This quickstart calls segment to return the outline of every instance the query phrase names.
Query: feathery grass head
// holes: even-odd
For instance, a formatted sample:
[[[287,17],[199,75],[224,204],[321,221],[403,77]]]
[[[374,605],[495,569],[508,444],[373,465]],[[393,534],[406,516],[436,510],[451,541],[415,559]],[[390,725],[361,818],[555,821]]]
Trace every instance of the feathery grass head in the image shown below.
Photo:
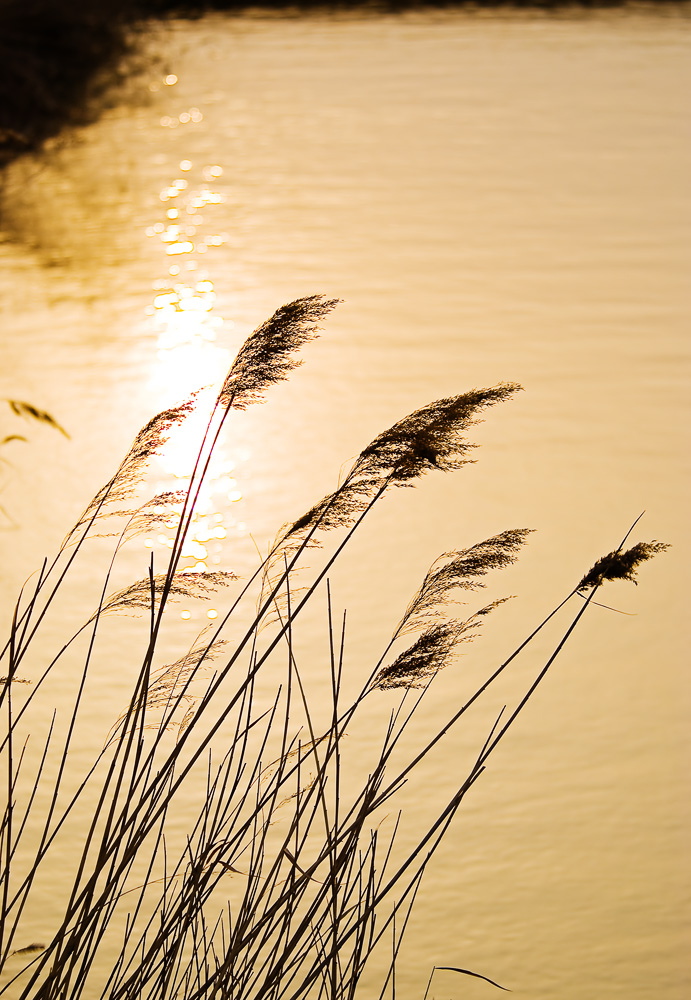
[[[222,648],[226,644],[226,640],[218,639],[211,643],[205,641],[200,637],[185,654],[176,661],[159,669],[152,675],[147,692],[147,707],[155,707],[169,704],[172,700],[205,663],[209,663],[218,656]],[[192,695],[187,695],[187,700],[192,700]]]
[[[457,645],[462,642],[469,642],[477,637],[486,616],[511,598],[505,597],[497,599],[475,612],[465,620],[437,621],[427,627],[413,643],[390,664],[381,668],[372,682],[371,689],[387,690],[400,687],[409,688],[421,687],[428,683],[437,673],[447,665]]]
[[[131,447],[122,464],[138,466],[159,452],[168,439],[171,428],[180,423],[194,410],[196,403],[196,393],[188,399],[179,405],[161,411],[149,420],[142,428],[135,438]]]
[[[68,438],[71,436],[68,433],[49,412],[44,411],[25,401],[6,398],[4,400],[14,414],[28,420],[33,420],[47,425],[55,429]],[[21,436],[13,435],[4,441],[15,439],[22,439]]]
[[[457,589],[472,591],[485,587],[485,583],[480,578],[494,569],[505,568],[516,560],[518,552],[530,533],[530,529],[509,529],[467,548],[445,553],[433,564],[407,608],[393,635],[393,641],[404,635],[423,629],[417,639],[392,663],[382,668],[375,677],[371,687],[383,690],[398,687],[421,687],[447,664],[457,643],[472,641],[477,636],[486,616],[510,598],[500,598],[481,608],[464,620],[443,620],[439,617]]]
[[[94,620],[98,616],[123,611],[150,610],[152,598],[157,602],[165,587],[167,578],[164,573],[139,580],[108,598],[90,620]],[[199,599],[237,579],[236,575],[230,572],[206,572],[182,572],[175,575],[168,586],[167,599]]]
[[[348,477],[338,489],[322,498],[289,526],[277,544],[281,546],[286,542],[297,545],[303,537],[313,529],[318,527],[320,531],[327,531],[352,524],[355,519],[367,506],[369,500],[375,491],[374,484]],[[316,540],[311,540],[313,545],[318,544]]]
[[[125,527],[99,532],[92,537],[107,537],[115,535],[120,535],[123,541],[129,540],[143,533],[153,531],[158,528],[170,528],[175,527],[179,519],[179,507],[185,502],[186,492],[182,490],[163,492],[152,497],[138,508],[112,510],[109,506],[98,514],[98,519],[126,519]]]
[[[462,435],[472,425],[478,422],[478,414],[487,407],[506,400],[522,387],[515,383],[506,383],[491,388],[471,390],[463,394],[435,401],[407,416],[379,435],[363,450],[356,463],[356,468],[361,465],[371,475],[377,474],[391,478],[398,485],[405,485],[432,468],[448,471],[456,470],[469,462],[468,451],[476,446],[464,440]]]
[[[225,408],[245,409],[248,405],[261,401],[264,392],[271,385],[286,379],[291,371],[301,365],[302,361],[291,356],[304,345],[317,337],[318,324],[338,303],[338,299],[326,299],[321,295],[313,295],[290,302],[278,309],[268,320],[255,330],[245,342],[232,365],[218,397],[218,404]]]
[[[467,453],[476,446],[464,438],[464,432],[479,419],[478,414],[486,408],[509,398],[522,387],[515,383],[503,383],[491,388],[472,390],[464,394],[435,401],[407,416],[379,435],[361,452],[341,486],[318,502],[288,528],[283,537],[284,542],[306,534],[315,527],[326,530],[350,525],[358,514],[365,510],[375,494],[391,485],[410,486],[412,481],[431,469],[450,471],[472,462]]]
[[[426,624],[439,610],[442,605],[450,601],[452,592],[457,589],[473,591],[484,587],[485,583],[478,578],[484,576],[493,569],[501,569],[511,564],[516,560],[518,552],[533,529],[509,529],[466,549],[444,553],[432,566],[426,575],[422,584],[408,606],[396,634],[400,635]]]
[[[218,655],[226,641],[218,638],[209,643],[202,639],[207,629],[204,629],[187,652],[172,664],[165,665],[152,673],[146,691],[145,705],[147,710],[166,709],[174,709],[183,703],[187,703],[187,709],[181,720],[176,723],[171,717],[160,723],[148,723],[146,728],[160,729],[162,725],[165,729],[176,728],[183,731],[194,715],[196,698],[190,687],[192,679],[206,664],[210,664]],[[109,731],[106,745],[123,738],[128,728],[121,725],[131,717],[132,706],[129,706],[119,717]]]
[[[183,490],[163,492],[152,497],[136,510],[120,512],[129,519],[123,535],[128,539],[143,533],[152,531],[158,527],[171,527],[179,518],[179,508],[184,502],[187,493]]]
[[[433,624],[420,635],[411,646],[399,655],[395,661],[380,670],[373,683],[374,688],[385,690],[402,687],[409,688],[422,687],[441,669],[448,663],[454,648],[460,637],[460,623],[451,621],[439,622]]]
[[[669,548],[669,544],[653,540],[652,542],[640,542],[626,550],[616,550],[599,559],[582,579],[576,589],[580,591],[590,588],[599,586],[607,580],[621,579],[637,584],[636,572],[639,565]]]
[[[110,515],[111,511],[105,511],[103,506],[130,501],[137,485],[143,477],[149,459],[159,453],[168,440],[170,430],[185,419],[195,409],[197,392],[186,401],[174,407],[163,410],[148,421],[137,434],[128,452],[114,475],[95,495],[67,537],[64,544],[73,539],[79,528],[96,518]],[[114,512],[129,516],[138,512],[126,511]],[[172,502],[172,494],[167,494],[168,499],[164,502]]]

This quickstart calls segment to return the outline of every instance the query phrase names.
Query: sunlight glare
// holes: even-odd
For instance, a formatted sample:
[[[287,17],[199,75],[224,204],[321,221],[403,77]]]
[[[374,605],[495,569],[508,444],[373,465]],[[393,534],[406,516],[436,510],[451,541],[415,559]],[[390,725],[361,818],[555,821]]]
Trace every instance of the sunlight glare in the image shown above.
[[[152,389],[163,405],[190,397],[190,391],[199,389],[196,408],[171,435],[157,459],[162,478],[157,488],[161,491],[184,488],[192,473],[214,400],[231,361],[231,352],[217,343],[218,329],[230,330],[234,324],[215,314],[216,296],[214,285],[206,270],[183,277],[178,263],[168,267],[168,278],[158,278],[152,284],[153,298],[146,310],[156,334],[158,364]],[[204,183],[195,185],[191,160],[182,159],[177,167],[191,178],[177,177],[160,191],[161,210],[165,221],[157,221],[145,230],[148,237],[156,236],[166,257],[186,257],[185,271],[197,272],[197,254],[211,252],[229,239],[228,234],[215,232],[201,234],[205,221],[197,209],[221,204],[224,200],[220,191],[210,189],[209,183],[224,174],[219,164],[208,165],[201,171]],[[222,444],[216,451],[197,502],[189,533],[183,548],[181,568],[183,572],[206,571],[208,562],[219,565],[224,539],[246,532],[245,526],[230,515],[229,504],[238,504],[243,498],[237,482],[230,474],[236,465]],[[171,518],[156,539],[148,538],[144,543],[147,548],[172,546],[176,520]],[[181,123],[202,118],[196,108],[178,117]]]

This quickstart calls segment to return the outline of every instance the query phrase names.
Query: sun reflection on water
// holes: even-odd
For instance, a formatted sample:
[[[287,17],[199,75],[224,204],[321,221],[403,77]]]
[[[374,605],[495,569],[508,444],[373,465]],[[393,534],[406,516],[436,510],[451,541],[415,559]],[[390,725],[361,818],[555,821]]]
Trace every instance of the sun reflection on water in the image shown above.
[[[202,166],[200,183],[194,184],[193,162],[183,158],[178,167],[188,177],[176,177],[159,194],[165,217],[146,228],[147,237],[159,240],[167,258],[176,258],[167,268],[167,276],[153,281],[153,300],[146,310],[156,335],[157,366],[152,378],[154,395],[167,401],[187,398],[190,392],[202,387],[197,396],[197,408],[173,434],[158,459],[157,491],[184,489],[193,469],[212,405],[231,360],[231,351],[218,343],[219,332],[232,330],[233,323],[215,313],[216,295],[208,267],[210,249],[224,245],[228,235],[204,230],[215,205],[223,204],[223,194],[210,186],[224,171],[218,163]],[[248,457],[230,454],[229,444],[221,442],[216,450],[197,504],[193,521],[182,555],[182,570],[202,571],[221,564],[225,542],[246,532],[245,524],[233,514],[234,505],[242,502],[242,490],[233,475],[237,459]],[[172,548],[176,524],[174,518],[143,542],[151,550]],[[206,616],[212,621],[219,612],[209,609]],[[203,270],[196,257],[206,253]],[[180,615],[188,619],[193,613],[186,609]],[[200,115],[185,118],[193,123]]]

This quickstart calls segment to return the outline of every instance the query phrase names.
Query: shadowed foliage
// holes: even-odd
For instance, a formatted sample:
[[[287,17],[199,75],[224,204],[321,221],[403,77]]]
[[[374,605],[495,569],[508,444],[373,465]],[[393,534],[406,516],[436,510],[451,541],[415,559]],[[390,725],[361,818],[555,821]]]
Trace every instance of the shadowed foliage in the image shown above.
[[[0,167],[25,154],[39,151],[44,142],[67,127],[84,125],[96,119],[108,100],[108,94],[139,64],[137,37],[151,18],[198,17],[209,11],[280,11],[289,18],[313,12],[359,10],[363,16],[423,9],[461,8],[473,12],[485,8],[550,11],[564,9],[573,11],[626,6],[632,0],[338,0],[330,3],[323,0],[265,0],[258,5],[250,0],[29,0],[0,0]],[[680,5],[675,0],[659,0],[650,7],[659,10]]]

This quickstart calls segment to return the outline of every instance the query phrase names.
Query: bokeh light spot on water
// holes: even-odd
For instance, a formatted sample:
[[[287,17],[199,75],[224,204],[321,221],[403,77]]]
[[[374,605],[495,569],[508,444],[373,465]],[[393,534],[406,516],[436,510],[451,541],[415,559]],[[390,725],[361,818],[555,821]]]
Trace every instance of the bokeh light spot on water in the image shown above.
[[[192,167],[192,162],[187,159],[183,159],[179,164],[179,169],[184,172],[189,171]]]
[[[218,164],[204,166],[203,173],[204,180],[208,182],[219,177],[223,174],[223,168]]]
[[[176,255],[193,252],[195,245],[188,241],[176,242],[167,247],[166,252],[167,255]]]
[[[214,609],[209,609],[207,612],[207,617],[211,620],[215,620],[218,616],[218,611]]]
[[[208,555],[208,549],[193,537],[192,538],[188,537],[185,542],[182,552],[183,556],[189,556],[198,561],[202,561],[206,559]]]
[[[173,74],[168,74],[164,79],[165,84],[168,86],[174,86],[178,81],[177,75]]]
[[[180,612],[180,616],[182,620],[187,620],[191,619],[192,615],[190,611],[188,610],[184,610]]]
[[[203,115],[197,108],[192,108],[188,111],[183,111],[176,115],[165,115],[161,116],[159,123],[161,127],[174,129],[181,125],[196,124],[203,120]],[[180,169],[191,169],[191,161],[182,161],[190,163],[190,166],[186,168],[181,167]]]

